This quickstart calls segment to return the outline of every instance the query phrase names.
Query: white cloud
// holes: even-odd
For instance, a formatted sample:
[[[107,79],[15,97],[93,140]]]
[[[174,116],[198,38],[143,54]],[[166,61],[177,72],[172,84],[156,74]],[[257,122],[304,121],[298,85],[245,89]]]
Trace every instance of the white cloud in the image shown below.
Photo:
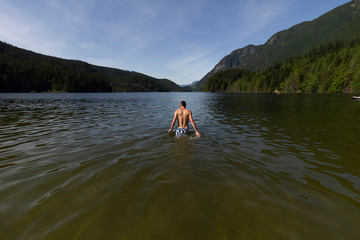
[[[37,18],[21,10],[11,6],[3,1],[0,1],[0,38],[1,40],[20,47],[31,50],[41,53],[51,55],[59,55],[60,53],[59,49],[67,47],[62,38],[53,38],[47,34],[47,26],[41,21]]]

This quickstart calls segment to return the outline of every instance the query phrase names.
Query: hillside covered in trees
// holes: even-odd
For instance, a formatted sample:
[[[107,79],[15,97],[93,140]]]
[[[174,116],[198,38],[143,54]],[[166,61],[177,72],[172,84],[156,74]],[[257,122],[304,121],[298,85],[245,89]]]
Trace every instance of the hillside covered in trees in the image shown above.
[[[0,41],[0,92],[82,92],[138,92],[157,91],[161,92],[174,91],[183,91],[183,89],[173,82],[166,79],[158,79],[140,73],[127,71],[111,68],[95,66],[82,61],[70,60],[47,56],[18,48]]]
[[[304,55],[299,57],[293,57],[282,63],[276,63],[264,70],[260,71],[253,71],[241,69],[231,69],[215,73],[207,82],[204,88],[205,91],[216,92],[268,92],[279,91],[289,93],[349,93],[360,92],[360,39],[349,41],[335,41],[319,47],[314,47],[311,51]]]
[[[313,20],[300,23],[286,30],[276,33],[264,44],[255,46],[251,45],[235,50],[224,58],[208,73],[194,86],[194,89],[202,90],[209,78],[216,73],[229,69],[245,69],[255,71],[263,70],[278,62],[283,62],[292,57],[299,56],[307,53],[314,47],[318,47],[337,40],[341,40],[348,41],[348,40],[360,38],[360,0],[353,0],[332,10]]]

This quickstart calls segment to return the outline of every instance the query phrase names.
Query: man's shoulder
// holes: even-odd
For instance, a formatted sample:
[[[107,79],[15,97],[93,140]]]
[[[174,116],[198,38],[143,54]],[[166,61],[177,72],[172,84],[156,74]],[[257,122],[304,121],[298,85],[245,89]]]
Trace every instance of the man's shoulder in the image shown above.
[[[177,109],[176,111],[175,109],[175,115],[179,115],[183,113],[182,112],[181,109]]]
[[[185,113],[187,114],[191,114],[192,113],[191,110],[185,109]]]

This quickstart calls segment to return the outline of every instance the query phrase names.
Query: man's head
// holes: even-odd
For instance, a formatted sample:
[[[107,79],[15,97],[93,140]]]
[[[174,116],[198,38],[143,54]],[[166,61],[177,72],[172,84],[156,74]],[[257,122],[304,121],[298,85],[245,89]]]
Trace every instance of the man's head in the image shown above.
[[[180,108],[182,105],[185,109],[186,107],[186,102],[185,101],[181,101],[180,104]]]

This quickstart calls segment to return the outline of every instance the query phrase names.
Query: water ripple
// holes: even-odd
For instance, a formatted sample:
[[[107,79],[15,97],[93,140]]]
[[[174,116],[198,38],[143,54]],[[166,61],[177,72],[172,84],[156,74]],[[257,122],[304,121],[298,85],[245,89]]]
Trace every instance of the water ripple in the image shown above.
[[[114,94],[0,94],[0,211],[6,220],[0,227],[0,234],[7,239],[62,239],[71,236],[75,239],[142,239],[146,238],[161,239],[213,239],[260,238],[289,239],[340,238],[355,239],[359,234],[360,195],[359,134],[359,123],[360,104],[353,102],[345,95],[285,95],[251,94],[170,93],[166,96],[159,93],[142,93]],[[174,110],[183,98],[188,103],[202,136],[199,140],[190,127],[190,138],[176,138],[174,133],[167,134]]]

